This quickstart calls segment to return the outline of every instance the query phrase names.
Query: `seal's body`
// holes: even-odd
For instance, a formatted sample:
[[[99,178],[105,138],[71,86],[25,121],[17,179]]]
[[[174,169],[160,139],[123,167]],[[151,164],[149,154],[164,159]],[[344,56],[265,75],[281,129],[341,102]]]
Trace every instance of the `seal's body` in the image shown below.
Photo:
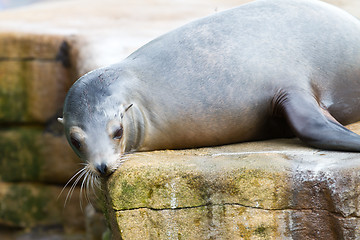
[[[67,137],[76,152],[92,165],[91,170],[104,174],[110,173],[119,166],[121,156],[132,151],[143,151],[159,149],[175,149],[219,145],[275,137],[284,137],[295,135],[311,146],[326,149],[352,151],[360,151],[360,137],[341,126],[360,119],[360,24],[358,20],[341,10],[319,1],[301,0],[260,0],[195,21],[160,37],[147,44],[118,64],[92,71],[78,80],[69,91],[64,107],[64,121]]]

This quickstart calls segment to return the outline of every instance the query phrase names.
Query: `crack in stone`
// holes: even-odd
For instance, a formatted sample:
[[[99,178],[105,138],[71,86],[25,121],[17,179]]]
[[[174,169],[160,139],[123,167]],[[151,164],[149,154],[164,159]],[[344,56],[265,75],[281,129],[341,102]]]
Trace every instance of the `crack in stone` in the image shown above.
[[[248,206],[236,203],[211,204],[207,204],[195,206],[182,207],[170,208],[162,208],[142,207],[126,209],[118,210],[120,209],[114,209],[116,213],[117,212],[122,212],[129,211],[133,210],[146,209],[154,211],[162,211],[175,210],[173,211],[188,209],[192,209],[204,207],[225,206],[237,206],[252,209],[268,211],[278,211],[299,212],[310,212],[314,213],[319,212],[326,212],[330,214],[334,215],[339,218],[348,219],[354,218],[356,219],[360,218],[360,216],[348,215],[350,216],[345,216],[340,213],[327,210],[327,209],[292,209],[293,208],[276,209],[262,208],[258,207]]]

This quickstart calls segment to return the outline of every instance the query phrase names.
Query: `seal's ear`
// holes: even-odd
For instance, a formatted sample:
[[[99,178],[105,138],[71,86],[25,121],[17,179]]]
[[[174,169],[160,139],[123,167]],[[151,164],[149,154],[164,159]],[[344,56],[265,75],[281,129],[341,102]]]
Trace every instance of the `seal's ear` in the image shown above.
[[[125,112],[130,109],[133,105],[134,104],[128,104],[130,105],[126,106],[125,111],[123,112]]]
[[[64,124],[64,122],[63,118],[57,118],[58,122],[62,124]]]

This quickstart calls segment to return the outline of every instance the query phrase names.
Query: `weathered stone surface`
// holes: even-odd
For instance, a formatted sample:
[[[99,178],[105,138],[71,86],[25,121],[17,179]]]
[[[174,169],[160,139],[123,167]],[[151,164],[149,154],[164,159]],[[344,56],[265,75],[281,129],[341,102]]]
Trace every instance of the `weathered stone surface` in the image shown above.
[[[78,188],[75,189],[71,199],[64,208],[65,201],[69,188],[65,189],[64,193],[59,196],[59,195],[63,187],[42,184],[20,183],[8,183],[0,182],[0,225],[4,226],[15,227],[30,228],[39,225],[46,225],[50,226],[55,225],[63,226],[66,232],[84,231],[85,226],[83,214],[79,206],[80,197],[80,192]]]
[[[288,160],[282,158],[278,153],[258,154],[239,153],[234,155],[222,153],[220,149],[228,149],[225,147],[213,149],[206,148],[197,150],[179,151],[161,151],[150,153],[138,153],[131,156],[131,161],[123,165],[109,181],[109,192],[113,199],[114,209],[119,210],[147,207],[154,209],[194,207],[210,204],[235,203],[242,204],[246,206],[260,207],[268,209],[276,209],[289,206],[288,195],[289,188],[288,184],[290,179],[287,172],[290,167]]]
[[[14,182],[16,181],[41,182],[63,184],[67,182],[76,171],[81,167],[80,160],[73,151],[67,142],[64,135],[57,136],[50,132],[46,132],[43,128],[25,127],[17,127],[0,130],[0,181]]]
[[[155,210],[146,208],[123,211],[117,211],[117,217],[122,239],[138,239],[141,235],[143,239],[244,239],[284,239],[289,237],[289,232],[278,226],[285,221],[288,216],[288,212],[284,211],[270,211],[253,208],[249,208],[238,205],[226,205],[217,205],[203,206],[192,208]]]
[[[351,239],[351,240],[360,238],[360,233],[359,229],[360,219],[357,217],[347,217],[345,218],[335,213],[323,210],[318,210],[308,209],[310,210],[292,211],[288,216],[288,227],[291,234],[289,239],[306,239],[310,240],[315,239]]]
[[[12,123],[37,122],[44,123],[57,113],[62,106],[67,90],[75,80],[71,71],[69,51],[64,37],[46,36],[28,35],[0,34],[0,122]]]
[[[24,33],[12,31],[13,32],[5,32],[0,34],[0,57],[1,61],[19,61],[24,60],[55,61],[59,53],[61,46],[65,40],[65,37],[61,35],[48,35],[29,33]]]
[[[360,238],[359,226],[359,208],[360,154],[325,151],[309,148],[296,139],[280,139],[261,142],[246,143],[219,147],[177,151],[161,151],[133,154],[111,177],[108,182],[108,197],[110,212],[108,216],[115,236],[131,240],[138,232],[147,239],[160,238],[178,239],[176,236],[186,239],[258,239],[355,239]],[[359,129],[358,125],[352,125],[351,129]]]

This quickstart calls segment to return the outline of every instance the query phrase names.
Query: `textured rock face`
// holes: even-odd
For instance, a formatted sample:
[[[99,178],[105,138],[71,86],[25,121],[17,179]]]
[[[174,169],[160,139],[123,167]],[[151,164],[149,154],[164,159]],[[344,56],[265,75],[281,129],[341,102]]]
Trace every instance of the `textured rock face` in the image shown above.
[[[360,239],[359,224],[359,208],[360,154],[322,151],[305,147],[299,140],[276,140],[241,144],[212,148],[178,151],[160,151],[149,153],[135,153],[108,181],[108,197],[110,209],[108,215],[112,222],[112,227],[116,238],[133,239],[137,236],[142,236],[146,239],[304,239]]]
[[[60,225],[64,223],[64,227],[69,231],[82,229],[84,226],[84,220],[80,209],[74,204],[64,208],[64,205],[66,194],[62,194],[58,200],[57,197],[61,191],[62,187],[43,184],[21,183],[8,183],[2,182],[0,185],[0,224],[15,227],[33,227],[39,225]],[[76,188],[73,201],[79,201],[79,190]],[[68,192],[69,188],[64,191]]]
[[[69,77],[70,59],[68,45],[64,37],[48,36],[40,36],[25,34],[0,34],[0,41],[0,122],[13,123],[39,122],[43,123],[47,121],[56,114],[63,102],[66,90],[71,86],[72,82]]]
[[[68,145],[63,135],[58,136],[46,131],[40,127],[14,127],[6,129],[0,131],[0,153],[1,157],[0,168],[0,181],[13,182],[23,181],[36,182],[43,182],[55,184],[64,184],[70,179],[76,169],[80,167],[78,159]]]
[[[38,229],[41,233],[34,233],[22,236],[29,239],[39,239],[44,232],[51,232],[80,235],[85,229],[84,215],[79,207],[79,188],[75,189],[70,201],[64,209],[64,204],[69,187],[59,196],[62,188],[79,166],[79,160],[68,145],[62,132],[62,127],[56,122],[56,118],[60,113],[67,89],[71,86],[75,72],[74,68],[70,65],[70,54],[67,37],[63,36],[7,33],[0,33],[0,239],[13,239],[14,233],[21,229]]]

